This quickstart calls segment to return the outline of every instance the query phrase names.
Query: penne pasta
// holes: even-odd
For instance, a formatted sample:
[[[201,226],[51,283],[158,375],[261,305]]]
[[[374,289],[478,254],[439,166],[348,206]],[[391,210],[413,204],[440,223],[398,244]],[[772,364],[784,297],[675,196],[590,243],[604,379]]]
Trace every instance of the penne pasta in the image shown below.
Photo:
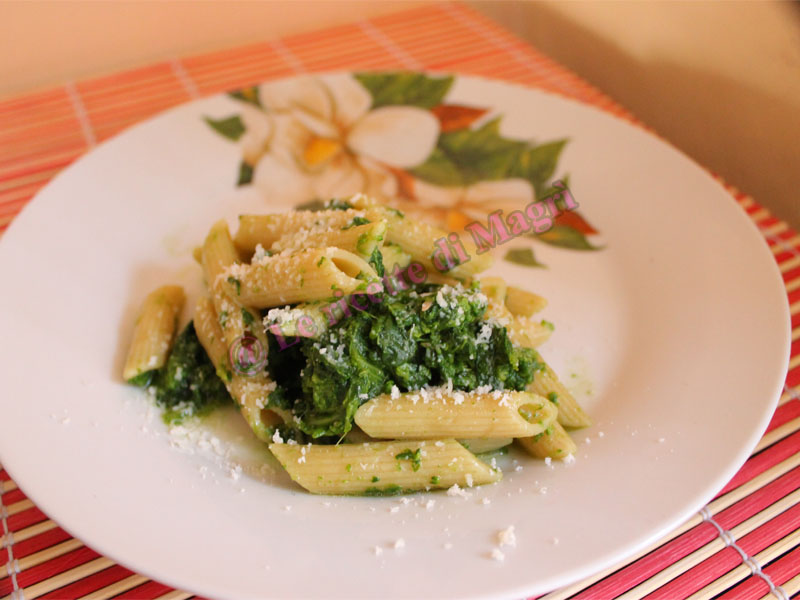
[[[233,379],[233,371],[230,364],[228,348],[214,308],[213,301],[208,296],[202,296],[197,301],[195,306],[194,319],[195,330],[200,342],[214,366],[219,377],[227,384]]]
[[[512,317],[506,326],[509,332],[509,336],[513,343],[521,347],[536,348],[548,340],[552,332],[552,328],[545,323],[534,321],[527,317]]]
[[[280,252],[287,250],[297,251],[307,248],[317,248],[334,247],[347,251],[365,258],[369,258],[374,250],[382,246],[386,232],[387,224],[385,219],[365,224],[337,230],[314,232],[307,230],[286,233],[269,248],[273,251]]]
[[[554,326],[531,317],[546,305],[545,299],[491,276],[474,278],[492,263],[489,253],[478,253],[473,243],[358,194],[347,201],[331,201],[327,210],[241,216],[234,240],[224,219],[215,223],[193,255],[202,268],[208,292],[196,301],[193,320],[170,350],[184,296],[178,286],[160,287],[145,300],[123,374],[130,383],[149,386],[169,423],[205,413],[228,400],[221,380],[254,434],[268,446],[295,482],[317,494],[382,495],[445,488],[462,495],[460,488],[499,481],[501,473],[475,457],[517,443],[536,458],[566,458],[577,450],[566,429],[588,425],[592,422],[535,349],[549,338]]]
[[[509,445],[513,442],[513,438],[509,437],[502,438],[480,438],[462,439],[458,440],[465,448],[474,454],[478,454],[496,451]]]
[[[371,221],[380,221],[379,213],[357,209],[338,210],[334,209],[316,211],[295,211],[287,213],[262,215],[240,215],[239,220],[239,225],[234,241],[236,248],[245,256],[252,256],[258,244],[268,249],[288,232],[298,232],[304,230],[311,232],[323,232],[333,230],[339,230],[353,223],[354,219],[365,218]]]
[[[332,445],[270,444],[270,449],[295,482],[312,493],[343,495],[390,495],[427,489],[448,488],[453,486],[468,487],[500,481],[501,474],[478,459],[454,439],[435,441],[398,441]]]
[[[395,268],[404,269],[411,263],[411,256],[407,253],[397,244],[389,242],[382,245],[380,249],[383,264],[386,272],[391,273],[395,272]]]
[[[240,265],[238,253],[232,242],[227,225],[224,221],[219,221],[211,229],[203,245],[202,255],[204,272],[211,291],[215,318],[220,327],[218,331],[211,329],[208,312],[211,307],[207,302],[198,305],[204,313],[201,326],[205,327],[203,334],[208,336],[205,344],[199,332],[198,336],[211,359],[221,360],[219,344],[210,344],[211,336],[224,338],[232,376],[226,383],[231,395],[240,407],[242,414],[258,438],[267,442],[271,437],[274,426],[284,420],[266,407],[269,395],[276,387],[264,369],[269,348],[258,311],[234,298],[227,287],[226,275],[229,269]],[[218,373],[223,363],[215,363]],[[207,342],[212,349],[213,355],[206,346]]]
[[[337,293],[348,294],[360,288],[366,288],[366,281],[357,277],[366,276],[367,280],[378,280],[378,276],[370,265],[362,258],[354,254],[337,248],[324,248],[310,248],[289,256],[278,255],[265,258],[259,262],[247,265],[235,264],[227,270],[221,280],[229,295],[245,305],[261,308],[275,307],[294,303],[328,299]]]
[[[505,302],[507,291],[507,284],[502,278],[494,276],[480,277],[481,291],[485,294],[490,301],[500,307],[505,307]],[[506,311],[501,311],[500,315],[505,316],[511,314]]]
[[[517,442],[528,452],[535,457],[545,459],[543,458],[565,459],[567,456],[576,454],[577,446],[563,427],[557,421],[553,423],[542,433],[532,437],[522,438],[517,438]]]
[[[580,428],[589,426],[593,423],[590,418],[580,406],[573,396],[560,381],[555,373],[549,366],[545,365],[544,369],[536,373],[532,382],[528,385],[527,390],[551,400],[558,406],[558,423],[565,427],[574,428]]]
[[[218,376],[222,379],[231,395],[240,407],[242,415],[258,438],[266,442],[270,442],[275,426],[283,422],[288,415],[282,417],[272,410],[265,408],[269,395],[275,388],[275,384],[269,380],[265,374],[257,374],[250,376],[240,374],[231,367],[229,351],[224,341],[224,335],[217,319],[212,300],[207,297],[201,297],[196,303],[194,319],[195,329],[199,340],[215,367]]]
[[[504,391],[486,392],[471,392],[449,391],[443,387],[392,396],[388,394],[375,397],[364,404],[356,411],[355,422],[367,434],[376,438],[409,438],[426,439],[446,437],[469,438],[528,437],[543,432],[556,418],[557,408],[544,398],[525,392]]]
[[[206,280],[212,295],[214,305],[228,348],[247,335],[255,337],[264,348],[268,347],[266,337],[260,325],[260,315],[251,306],[247,306],[231,292],[227,279],[229,271],[241,266],[239,255],[231,239],[227,224],[222,220],[214,224],[206,238],[202,250],[202,263]]]
[[[513,286],[508,286],[506,290],[505,301],[505,305],[512,314],[516,316],[529,317],[546,307],[547,303],[546,299],[538,295]]]
[[[397,244],[405,251],[411,255],[412,259],[420,263],[431,272],[437,272],[461,279],[468,278],[484,270],[491,266],[492,260],[490,254],[476,254],[477,249],[471,240],[465,239],[461,240],[468,260],[450,269],[445,269],[447,257],[436,265],[433,259],[437,248],[436,241],[441,240],[447,240],[447,232],[428,223],[410,218],[391,208],[376,207],[388,222],[387,241]],[[458,257],[454,255],[449,259],[454,262]]]
[[[123,370],[123,378],[127,381],[163,367],[167,360],[176,330],[178,317],[185,301],[185,295],[181,286],[165,285],[148,294],[143,304],[135,326],[133,337]]]
[[[317,339],[325,333],[334,314],[334,310],[329,303],[314,302],[300,304],[294,307],[275,308],[269,310],[263,320],[264,327],[274,333],[278,333],[283,337],[291,337],[298,336]]]

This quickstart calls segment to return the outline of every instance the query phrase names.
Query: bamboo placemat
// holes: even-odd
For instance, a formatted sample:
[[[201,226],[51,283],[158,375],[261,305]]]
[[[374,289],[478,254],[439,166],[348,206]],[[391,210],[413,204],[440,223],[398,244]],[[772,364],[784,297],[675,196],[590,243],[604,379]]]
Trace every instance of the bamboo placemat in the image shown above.
[[[591,104],[644,127],[618,104],[570,72],[465,5],[444,3],[338,27],[205,55],[182,58],[0,101],[0,234],[20,210],[54,175],[101,141],[132,124],[187,100],[297,73],[337,70],[421,69],[486,76],[538,87]],[[800,236],[745,194],[728,187],[734,199],[758,226],[778,262],[785,282],[792,315],[792,356],[782,398],[767,432],[746,464],[710,504],[677,530],[628,561],[571,586],[544,596],[547,600],[574,598],[788,598],[800,591]],[[91,550],[48,519],[0,468],[0,598],[140,598],[182,599],[190,596],[136,574]]]

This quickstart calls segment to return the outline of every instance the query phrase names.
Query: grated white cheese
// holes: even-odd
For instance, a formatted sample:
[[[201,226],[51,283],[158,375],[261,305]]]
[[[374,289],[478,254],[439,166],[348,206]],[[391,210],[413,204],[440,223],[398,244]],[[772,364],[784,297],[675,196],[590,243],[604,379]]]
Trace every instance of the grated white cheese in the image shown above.
[[[232,479],[233,481],[237,481],[240,477],[242,473],[242,467],[238,464],[234,464],[229,467],[228,473],[228,477]]]
[[[447,495],[453,497],[457,497],[466,498],[470,497],[470,493],[463,489],[457,484],[453,484],[447,491]]]
[[[506,546],[515,547],[517,542],[513,524],[504,529],[497,533],[497,539],[499,546]]]

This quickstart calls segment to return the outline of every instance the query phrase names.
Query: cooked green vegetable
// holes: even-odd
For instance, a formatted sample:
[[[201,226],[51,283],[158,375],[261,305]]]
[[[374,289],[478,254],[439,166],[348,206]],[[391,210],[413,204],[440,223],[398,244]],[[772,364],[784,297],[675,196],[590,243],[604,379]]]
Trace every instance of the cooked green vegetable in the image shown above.
[[[177,337],[168,360],[163,368],[151,373],[156,402],[164,409],[163,416],[164,421],[169,424],[176,424],[191,416],[201,416],[209,413],[216,408],[232,402],[231,397],[198,339],[192,321]]]
[[[514,347],[508,338],[506,329],[498,323],[484,320],[487,302],[477,286],[468,289],[428,284],[392,294],[386,292],[372,296],[377,301],[359,301],[365,310],[349,307],[350,315],[331,325],[322,340],[306,338],[286,340],[284,352],[270,333],[269,372],[278,385],[269,398],[269,405],[293,411],[296,428],[315,439],[336,442],[351,429],[354,415],[359,406],[375,396],[390,392],[395,385],[401,392],[451,383],[454,389],[469,391],[484,386],[494,390],[522,390],[533,378],[535,371],[544,367],[535,350]]]
[[[421,461],[422,457],[421,452],[421,448],[418,448],[414,451],[407,449],[394,457],[398,460],[409,460],[412,465],[412,469],[414,472],[418,471],[421,466]]]
[[[368,224],[371,222],[364,217],[356,216],[346,225],[341,230],[346,230],[358,226]]]

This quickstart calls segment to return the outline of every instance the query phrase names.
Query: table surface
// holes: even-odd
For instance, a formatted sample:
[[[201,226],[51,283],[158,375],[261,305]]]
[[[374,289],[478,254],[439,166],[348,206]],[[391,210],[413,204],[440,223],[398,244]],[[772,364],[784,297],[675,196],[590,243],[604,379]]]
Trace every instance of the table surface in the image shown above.
[[[186,57],[0,101],[0,234],[26,203],[57,173],[101,141],[154,114],[191,99],[297,73],[350,69],[425,69],[486,76],[541,88],[600,108],[645,127],[609,97],[492,22],[461,4],[437,4],[314,32],[201,56]],[[800,236],[751,198],[729,187],[732,197],[759,227],[783,274],[792,314],[792,359],[780,403],[766,433],[749,460],[709,504],[678,529],[624,563],[544,597],[550,600],[574,598],[685,598],[735,598],[788,597],[800,591]],[[0,598],[71,598],[89,595],[93,598],[188,598],[192,596],[149,580],[94,552],[48,519],[0,468],[0,565]]]

